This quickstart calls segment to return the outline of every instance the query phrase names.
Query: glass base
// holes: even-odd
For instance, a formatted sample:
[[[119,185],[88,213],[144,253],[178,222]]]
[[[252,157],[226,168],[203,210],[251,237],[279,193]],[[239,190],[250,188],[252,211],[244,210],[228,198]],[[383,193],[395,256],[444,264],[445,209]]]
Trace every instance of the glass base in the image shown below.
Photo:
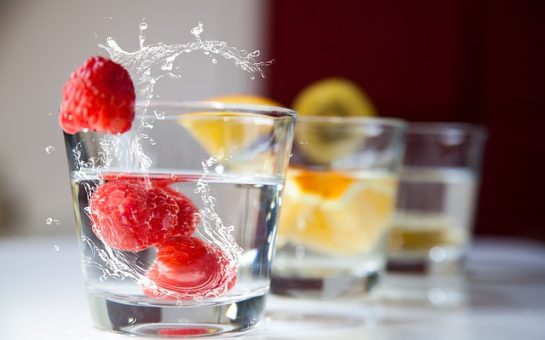
[[[309,277],[283,276],[273,275],[271,282],[271,293],[279,295],[300,298],[323,299],[330,299],[365,294],[374,288],[378,282],[379,272],[370,272],[363,276],[357,276],[343,275],[327,277]]]
[[[186,337],[199,337],[231,332],[238,333],[250,330],[264,318],[266,295],[253,296],[245,300],[223,304],[199,306],[155,306],[131,304],[100,295],[89,294],[88,297],[95,326],[100,329],[120,333],[143,336]]]
[[[412,304],[428,304],[436,306],[459,306],[467,303],[467,287],[463,276],[455,277],[425,277],[413,275],[407,275],[393,274],[389,273],[384,276],[381,287],[377,290],[377,297],[384,302],[388,302]]]
[[[456,306],[463,305],[467,299],[467,291],[464,267],[464,259],[459,253],[455,253],[451,256],[441,257],[441,261],[434,261],[433,256],[408,256],[404,258],[400,256],[390,258],[387,267],[387,271],[377,295],[381,300],[402,303],[423,303],[438,306]]]

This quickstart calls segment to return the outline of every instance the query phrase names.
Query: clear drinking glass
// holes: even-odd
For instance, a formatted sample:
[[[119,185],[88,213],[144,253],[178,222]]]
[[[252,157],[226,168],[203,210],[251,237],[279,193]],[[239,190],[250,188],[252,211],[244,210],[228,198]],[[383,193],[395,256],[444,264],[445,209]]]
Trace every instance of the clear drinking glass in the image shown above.
[[[137,116],[132,130],[119,136],[88,132],[65,136],[75,214],[81,243],[82,264],[92,316],[96,326],[105,330],[140,335],[163,336],[189,336],[241,331],[251,328],[262,319],[269,285],[281,190],[292,144],[295,113],[291,110],[275,107],[210,103],[152,103],[148,106],[137,106]]]
[[[293,153],[287,175],[283,198],[276,255],[273,268],[272,293],[298,297],[333,298],[368,292],[374,285],[385,264],[387,232],[394,212],[397,187],[397,173],[400,166],[403,144],[404,124],[401,120],[354,117],[301,117],[297,121]]]
[[[400,298],[415,299],[426,299],[435,304],[456,304],[464,299],[463,261],[469,244],[475,210],[481,162],[486,133],[482,128],[471,124],[447,123],[410,123],[407,128],[405,157],[401,173],[397,209],[389,240],[388,285],[396,286]]]

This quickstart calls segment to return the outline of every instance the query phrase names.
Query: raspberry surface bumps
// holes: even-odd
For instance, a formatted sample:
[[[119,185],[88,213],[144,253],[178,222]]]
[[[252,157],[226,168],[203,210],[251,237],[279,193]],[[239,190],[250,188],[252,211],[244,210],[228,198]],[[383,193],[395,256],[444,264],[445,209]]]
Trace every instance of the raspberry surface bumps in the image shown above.
[[[158,245],[157,250],[156,260],[148,270],[147,277],[159,286],[173,293],[172,297],[183,299],[199,297],[213,297],[222,295],[234,286],[236,277],[234,272],[229,270],[229,260],[221,250],[195,237],[176,237],[168,240]],[[145,289],[144,294],[155,297],[161,297],[162,293]]]
[[[135,115],[135,89],[129,74],[122,66],[108,59],[98,56],[89,59],[79,68],[74,72],[64,86],[63,91],[63,101],[60,109],[59,122],[64,131],[69,134],[73,134],[81,130],[86,129],[99,132],[115,134],[124,133],[130,129]]]
[[[97,237],[107,245],[118,250],[129,251],[141,251],[157,243],[172,237],[181,235],[188,236],[194,232],[198,221],[197,208],[183,195],[171,189],[166,190],[162,187],[152,185],[153,182],[143,180],[139,181],[131,180],[114,180],[106,183],[98,187],[91,197],[89,205],[92,228]]]

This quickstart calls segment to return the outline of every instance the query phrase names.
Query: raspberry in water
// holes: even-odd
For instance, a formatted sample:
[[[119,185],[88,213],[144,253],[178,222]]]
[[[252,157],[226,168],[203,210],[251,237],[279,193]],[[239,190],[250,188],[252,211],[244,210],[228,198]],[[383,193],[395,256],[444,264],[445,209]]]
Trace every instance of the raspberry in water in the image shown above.
[[[169,190],[151,185],[151,182],[128,180],[115,180],[106,183],[98,187],[91,197],[89,206],[93,232],[107,245],[118,250],[137,252],[146,249],[158,242],[177,235],[189,235],[193,233],[196,227],[197,219],[197,210],[191,202],[181,194],[174,195],[175,190]]]
[[[158,245],[157,250],[156,260],[148,270],[147,277],[158,286],[171,292],[168,297],[183,299],[202,297],[213,297],[223,295],[234,286],[237,274],[228,268],[229,260],[221,250],[195,237],[177,237],[168,240]],[[162,294],[151,289],[144,289],[145,294],[154,297],[162,297]]]

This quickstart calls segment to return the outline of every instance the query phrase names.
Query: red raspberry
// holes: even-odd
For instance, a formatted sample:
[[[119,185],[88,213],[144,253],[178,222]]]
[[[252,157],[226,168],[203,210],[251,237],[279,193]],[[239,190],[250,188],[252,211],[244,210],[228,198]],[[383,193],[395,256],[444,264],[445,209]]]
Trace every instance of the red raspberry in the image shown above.
[[[140,251],[148,248],[153,245],[170,237],[180,235],[188,235],[194,232],[197,223],[196,214],[197,210],[188,199],[184,200],[161,187],[155,187],[143,181],[122,180],[108,182],[98,187],[91,197],[89,205],[93,231],[104,243],[113,248],[125,251]]]
[[[186,177],[180,175],[162,176],[155,176],[147,174],[142,174],[123,172],[103,172],[100,176],[101,179],[105,181],[118,181],[116,180],[131,181],[149,183],[154,186],[164,188],[168,188],[168,186],[177,183],[185,182],[187,181]]]
[[[174,328],[160,329],[158,332],[159,335],[164,336],[172,336],[174,337],[181,336],[202,335],[211,333],[211,329],[205,328],[185,328],[179,327],[181,328]]]
[[[169,187],[164,182],[160,182],[155,185],[159,186],[169,194],[175,199],[179,207],[178,218],[178,222],[176,227],[169,233],[168,237],[177,236],[189,236],[194,233],[199,222],[198,210],[190,199],[185,196],[179,192]]]
[[[215,297],[224,294],[234,286],[236,279],[236,273],[228,268],[229,260],[221,250],[196,237],[176,237],[168,240],[158,245],[156,260],[148,270],[147,277],[159,286],[173,293],[171,297],[182,299],[201,297]],[[154,297],[164,297],[162,293],[145,288],[144,294]]]
[[[122,66],[108,59],[101,57],[92,57],[74,72],[64,86],[63,91],[63,101],[60,109],[59,122],[64,131],[69,134],[73,134],[83,129],[87,129],[100,132],[116,134],[128,131],[131,127],[135,114],[135,89],[129,74]]]

